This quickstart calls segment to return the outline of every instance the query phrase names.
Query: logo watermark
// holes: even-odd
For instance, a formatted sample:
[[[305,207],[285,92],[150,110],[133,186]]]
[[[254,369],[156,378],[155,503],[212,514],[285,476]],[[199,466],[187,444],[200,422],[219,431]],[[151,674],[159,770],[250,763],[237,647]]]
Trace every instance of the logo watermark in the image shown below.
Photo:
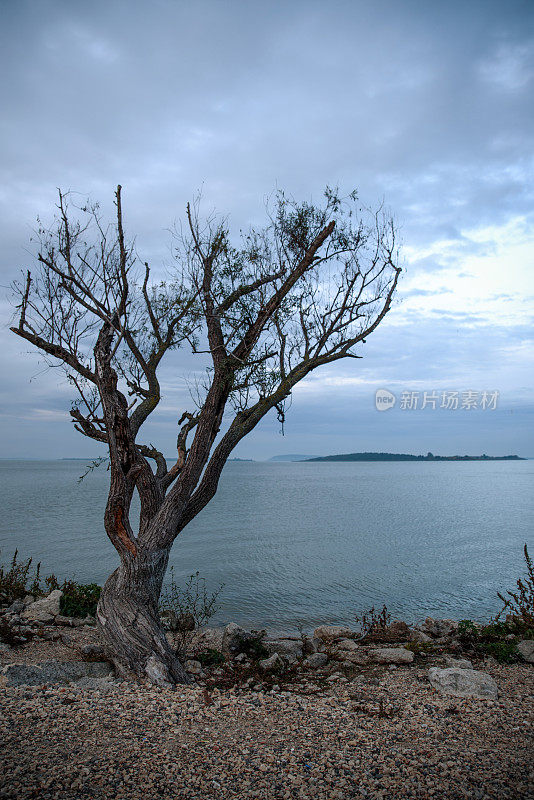
[[[393,393],[386,389],[377,389],[375,396],[375,403],[377,410],[382,411],[388,410],[394,406],[396,402],[396,398]]]
[[[433,410],[442,409],[452,411],[458,410],[465,411],[472,411],[476,410],[489,411],[497,409],[500,392],[496,390],[467,390],[461,391],[457,390],[425,391],[401,390],[400,395],[399,409],[405,411],[412,411],[429,409]],[[398,398],[394,393],[387,389],[382,388],[377,390],[375,394],[375,406],[378,411],[385,411],[394,407]]]

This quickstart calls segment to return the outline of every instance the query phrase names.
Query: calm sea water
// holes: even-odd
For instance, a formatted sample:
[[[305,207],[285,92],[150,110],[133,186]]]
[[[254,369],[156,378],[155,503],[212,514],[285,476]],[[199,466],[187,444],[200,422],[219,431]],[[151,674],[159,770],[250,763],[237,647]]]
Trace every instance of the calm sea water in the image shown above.
[[[427,616],[483,619],[501,608],[495,591],[511,588],[523,570],[522,546],[530,542],[534,552],[534,461],[515,462],[417,463],[268,463],[230,462],[225,469],[216,498],[177,539],[170,560],[180,581],[198,569],[211,590],[224,582],[217,622],[234,621],[288,631],[301,624],[308,629],[321,622],[354,623],[354,614],[385,603],[394,616],[411,621]],[[82,461],[1,461],[0,500],[0,561],[6,563],[16,546],[22,556],[42,561],[43,571],[85,582],[103,582],[118,560],[104,533],[102,518],[108,476],[103,466],[78,485],[77,478],[85,469]]]

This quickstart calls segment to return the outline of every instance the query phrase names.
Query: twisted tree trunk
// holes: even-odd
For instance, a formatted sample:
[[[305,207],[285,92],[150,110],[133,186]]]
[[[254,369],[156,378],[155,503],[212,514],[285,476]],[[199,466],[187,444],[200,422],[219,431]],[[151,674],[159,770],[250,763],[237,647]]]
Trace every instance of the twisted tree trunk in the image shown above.
[[[145,678],[158,686],[172,687],[177,683],[192,683],[191,678],[180,663],[170,646],[160,623],[158,608],[158,603],[169,555],[169,549],[156,551],[139,548],[135,557],[123,557],[120,565],[107,580],[103,588],[97,611],[97,621],[107,656],[114,664],[119,675],[127,677]]]

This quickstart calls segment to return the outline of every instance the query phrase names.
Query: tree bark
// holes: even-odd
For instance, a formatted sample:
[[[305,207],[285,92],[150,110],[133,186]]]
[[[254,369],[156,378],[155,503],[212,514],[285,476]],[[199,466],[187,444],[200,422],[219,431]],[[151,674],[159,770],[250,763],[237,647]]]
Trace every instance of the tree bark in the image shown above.
[[[135,556],[122,558],[120,565],[107,580],[103,588],[97,611],[97,621],[107,656],[114,664],[118,674],[124,677],[146,678],[149,682],[172,689],[177,683],[192,683],[192,679],[185,670],[170,647],[160,623],[158,608],[158,603],[169,555],[169,549],[155,551],[145,549],[140,546]]]

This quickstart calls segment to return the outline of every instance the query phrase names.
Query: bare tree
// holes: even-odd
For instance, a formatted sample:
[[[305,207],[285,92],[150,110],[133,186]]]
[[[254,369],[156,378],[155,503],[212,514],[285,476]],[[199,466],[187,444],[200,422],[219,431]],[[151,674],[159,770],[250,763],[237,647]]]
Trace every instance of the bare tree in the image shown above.
[[[159,621],[158,603],[171,547],[177,536],[214,496],[222,470],[234,448],[272,408],[283,422],[285,403],[295,385],[318,367],[346,358],[361,358],[353,349],[375,330],[390,309],[399,276],[394,223],[380,208],[376,213],[361,210],[355,193],[344,199],[328,188],[321,205],[298,203],[278,192],[268,209],[268,222],[262,230],[252,229],[233,242],[225,222],[212,218],[201,224],[197,204],[188,206],[184,228],[174,232],[176,267],[172,279],[156,284],[124,234],[120,185],[115,194],[116,221],[104,226],[98,205],[73,206],[60,191],[54,226],[38,228],[37,270],[14,285],[18,324],[10,330],[36,347],[51,363],[62,365],[78,396],[70,412],[78,432],[108,447],[110,463],[110,486],[104,518],[106,532],[120,556],[120,565],[105,583],[97,612],[98,624],[109,655],[120,672],[146,678],[162,686],[190,680],[169,645]],[[204,385],[198,387],[198,401],[179,417],[175,462],[170,467],[161,451],[139,439],[142,427],[161,401],[159,369],[165,354],[185,346],[209,359]],[[140,498],[140,522],[135,532],[129,514],[134,491]]]

